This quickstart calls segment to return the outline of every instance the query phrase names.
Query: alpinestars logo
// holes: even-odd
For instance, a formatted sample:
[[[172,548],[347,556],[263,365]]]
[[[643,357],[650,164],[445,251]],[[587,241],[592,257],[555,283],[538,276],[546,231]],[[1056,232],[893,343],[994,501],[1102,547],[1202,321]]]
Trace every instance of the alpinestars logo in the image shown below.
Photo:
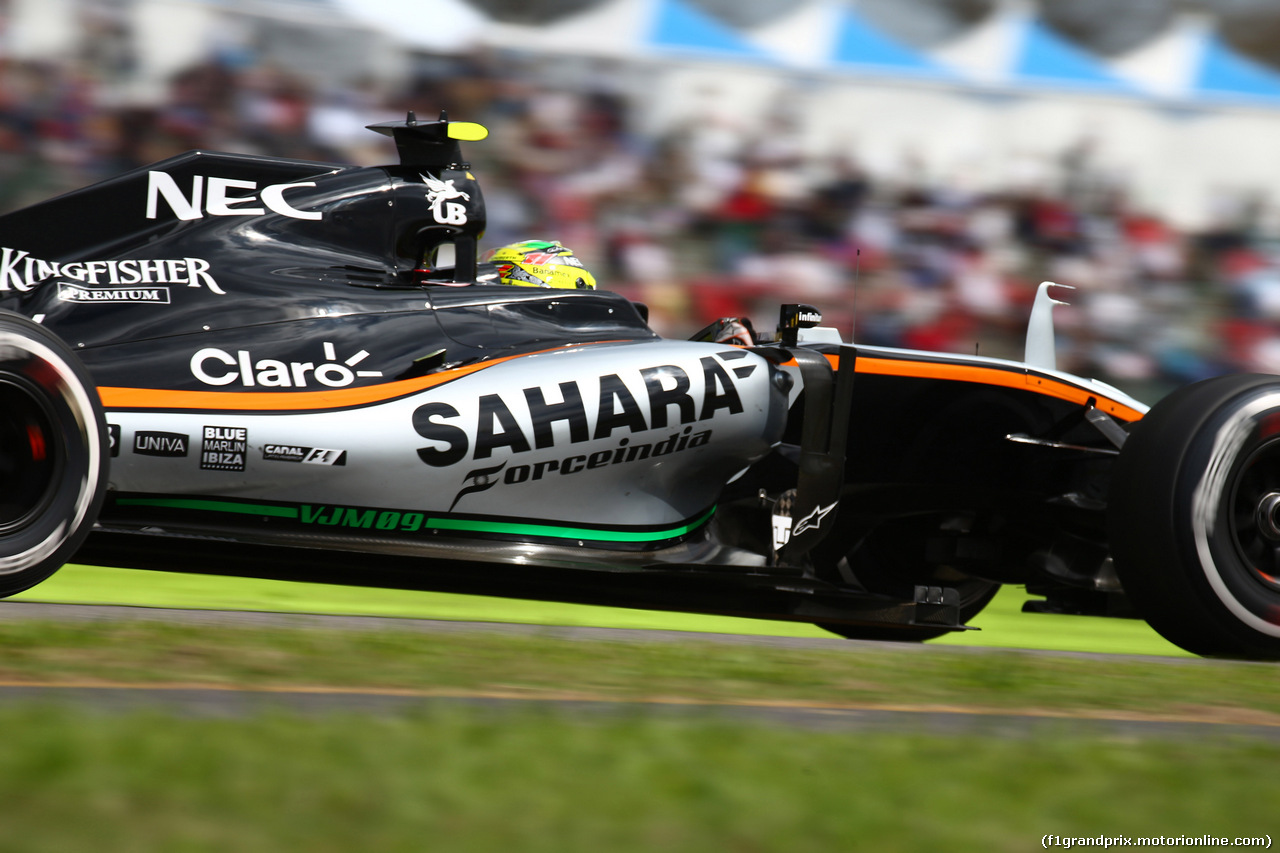
[[[334,343],[322,342],[322,348],[325,361],[318,364],[311,362],[290,362],[269,358],[258,359],[250,350],[237,350],[234,354],[223,349],[210,347],[199,350],[190,359],[189,367],[193,376],[202,383],[215,386],[224,386],[288,388],[308,388],[311,380],[325,387],[338,388],[351,385],[359,378],[374,378],[383,376],[382,371],[368,370],[352,370],[371,354],[363,349],[339,362]]]
[[[836,507],[837,503],[833,503],[825,507],[816,507],[806,516],[797,522],[791,534],[792,537],[798,536],[810,530],[815,530],[819,529],[822,522],[831,511]]]
[[[450,200],[460,198],[470,201],[469,194],[454,187],[454,182],[437,179],[425,174],[419,174],[428,188],[426,197],[432,208],[432,215],[437,223],[451,225],[465,225],[468,220],[465,205]]]
[[[772,515],[773,549],[777,553],[794,538],[811,530],[818,530],[822,522],[835,508],[839,502],[834,502],[826,506],[817,506],[802,519],[796,520],[792,518],[796,495],[796,489],[790,489],[779,498]]]

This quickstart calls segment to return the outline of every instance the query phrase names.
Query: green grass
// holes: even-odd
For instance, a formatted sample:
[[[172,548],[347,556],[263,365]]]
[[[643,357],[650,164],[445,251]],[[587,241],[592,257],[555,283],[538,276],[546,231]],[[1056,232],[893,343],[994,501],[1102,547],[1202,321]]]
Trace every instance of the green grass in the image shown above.
[[[556,625],[656,629],[808,637],[832,637],[829,633],[805,623],[737,618],[449,594],[68,565],[44,583],[20,595],[15,600],[115,604],[164,607],[351,614]],[[1186,655],[1140,621],[1020,613],[1026,593],[1010,586],[971,624],[983,630],[950,635],[935,642],[942,644],[1160,655]]]
[[[191,720],[156,714],[107,715],[42,708],[0,711],[0,727],[13,734],[0,749],[0,850],[29,853],[218,851],[327,853],[421,851],[568,853],[575,851],[742,851],[1025,851],[1039,848],[1042,836],[1262,835],[1276,832],[1273,804],[1280,798],[1280,745],[1242,742],[1156,743],[1103,742],[1072,737],[977,741],[924,736],[817,733],[702,719],[660,719],[650,715],[606,715],[584,721],[535,711],[488,714],[441,711],[389,718],[267,715],[245,720]]]
[[[545,635],[464,634],[184,625],[149,622],[60,623],[13,621],[0,623],[0,681],[60,684],[172,684],[264,689],[314,686],[540,698],[578,697],[626,702],[741,703],[944,706],[1000,711],[1022,710],[1095,714],[1135,714],[1280,724],[1280,669],[1269,664],[1155,665],[1145,661],[1048,658],[1010,650],[977,654],[846,648],[787,648],[705,643],[584,642]]]
[[[1267,664],[1213,664],[1040,657],[1015,651],[799,649],[698,642],[570,641],[539,632],[527,635],[346,631],[112,621],[91,623],[0,620],[0,682],[181,685],[264,691],[316,687],[410,691],[430,695],[498,695],[530,699],[585,698],[621,702],[610,711],[569,713],[552,704],[478,707],[428,703],[396,714],[287,713],[266,702],[230,720],[156,711],[124,713],[57,702],[0,707],[0,853],[126,853],[436,851],[550,853],[654,851],[1023,851],[1036,848],[1042,836],[1263,835],[1274,830],[1280,744],[1211,735],[1177,741],[1087,736],[1064,720],[1025,738],[813,731],[748,722],[713,711],[675,713],[671,704],[899,705],[1280,724],[1280,669]]]

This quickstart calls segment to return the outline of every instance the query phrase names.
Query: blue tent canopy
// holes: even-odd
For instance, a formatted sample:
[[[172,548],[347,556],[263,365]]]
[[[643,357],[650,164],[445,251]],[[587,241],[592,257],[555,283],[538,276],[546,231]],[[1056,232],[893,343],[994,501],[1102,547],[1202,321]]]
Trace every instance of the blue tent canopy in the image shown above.
[[[841,8],[838,19],[838,27],[830,61],[831,65],[857,68],[884,73],[893,73],[940,79],[954,79],[955,75],[935,62],[903,45],[868,25],[850,9]]]
[[[1280,102],[1280,74],[1234,52],[1216,35],[1209,35],[1203,43],[1200,66],[1192,81],[1191,96],[1214,100],[1255,100]]]
[[[682,0],[660,0],[657,6],[653,27],[646,42],[646,47],[727,58],[771,62],[771,57],[763,50],[752,44],[733,29]]]
[[[1134,93],[1134,89],[1129,83],[1114,75],[1099,61],[1083,50],[1074,46],[1038,21],[1031,20],[1026,26],[1020,50],[1010,70],[1014,82],[1020,84],[1094,90],[1119,93]]]

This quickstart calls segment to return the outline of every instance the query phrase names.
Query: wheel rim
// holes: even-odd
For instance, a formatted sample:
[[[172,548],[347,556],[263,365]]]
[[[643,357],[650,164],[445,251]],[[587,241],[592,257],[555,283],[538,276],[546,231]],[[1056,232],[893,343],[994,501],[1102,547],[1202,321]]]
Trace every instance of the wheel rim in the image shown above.
[[[19,377],[0,376],[0,536],[25,528],[48,507],[56,493],[59,446],[52,413],[33,387]]]
[[[1232,495],[1231,531],[1238,555],[1253,577],[1266,588],[1280,593],[1280,440],[1272,440],[1257,448],[1249,455],[1236,477]]]

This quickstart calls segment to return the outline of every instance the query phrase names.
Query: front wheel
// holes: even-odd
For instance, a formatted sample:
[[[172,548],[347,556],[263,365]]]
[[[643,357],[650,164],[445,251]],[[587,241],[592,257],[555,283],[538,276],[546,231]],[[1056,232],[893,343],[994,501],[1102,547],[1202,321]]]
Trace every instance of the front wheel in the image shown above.
[[[1108,514],[1113,556],[1119,578],[1138,611],[1163,637],[1187,650],[1203,655],[1280,659],[1280,376],[1243,375],[1214,378],[1183,388],[1161,401],[1135,426],[1114,468]]]
[[[0,311],[0,598],[23,591],[50,576],[79,548],[96,519],[105,494],[110,443],[101,405],[89,374],[66,344],[42,327],[18,315]]]

